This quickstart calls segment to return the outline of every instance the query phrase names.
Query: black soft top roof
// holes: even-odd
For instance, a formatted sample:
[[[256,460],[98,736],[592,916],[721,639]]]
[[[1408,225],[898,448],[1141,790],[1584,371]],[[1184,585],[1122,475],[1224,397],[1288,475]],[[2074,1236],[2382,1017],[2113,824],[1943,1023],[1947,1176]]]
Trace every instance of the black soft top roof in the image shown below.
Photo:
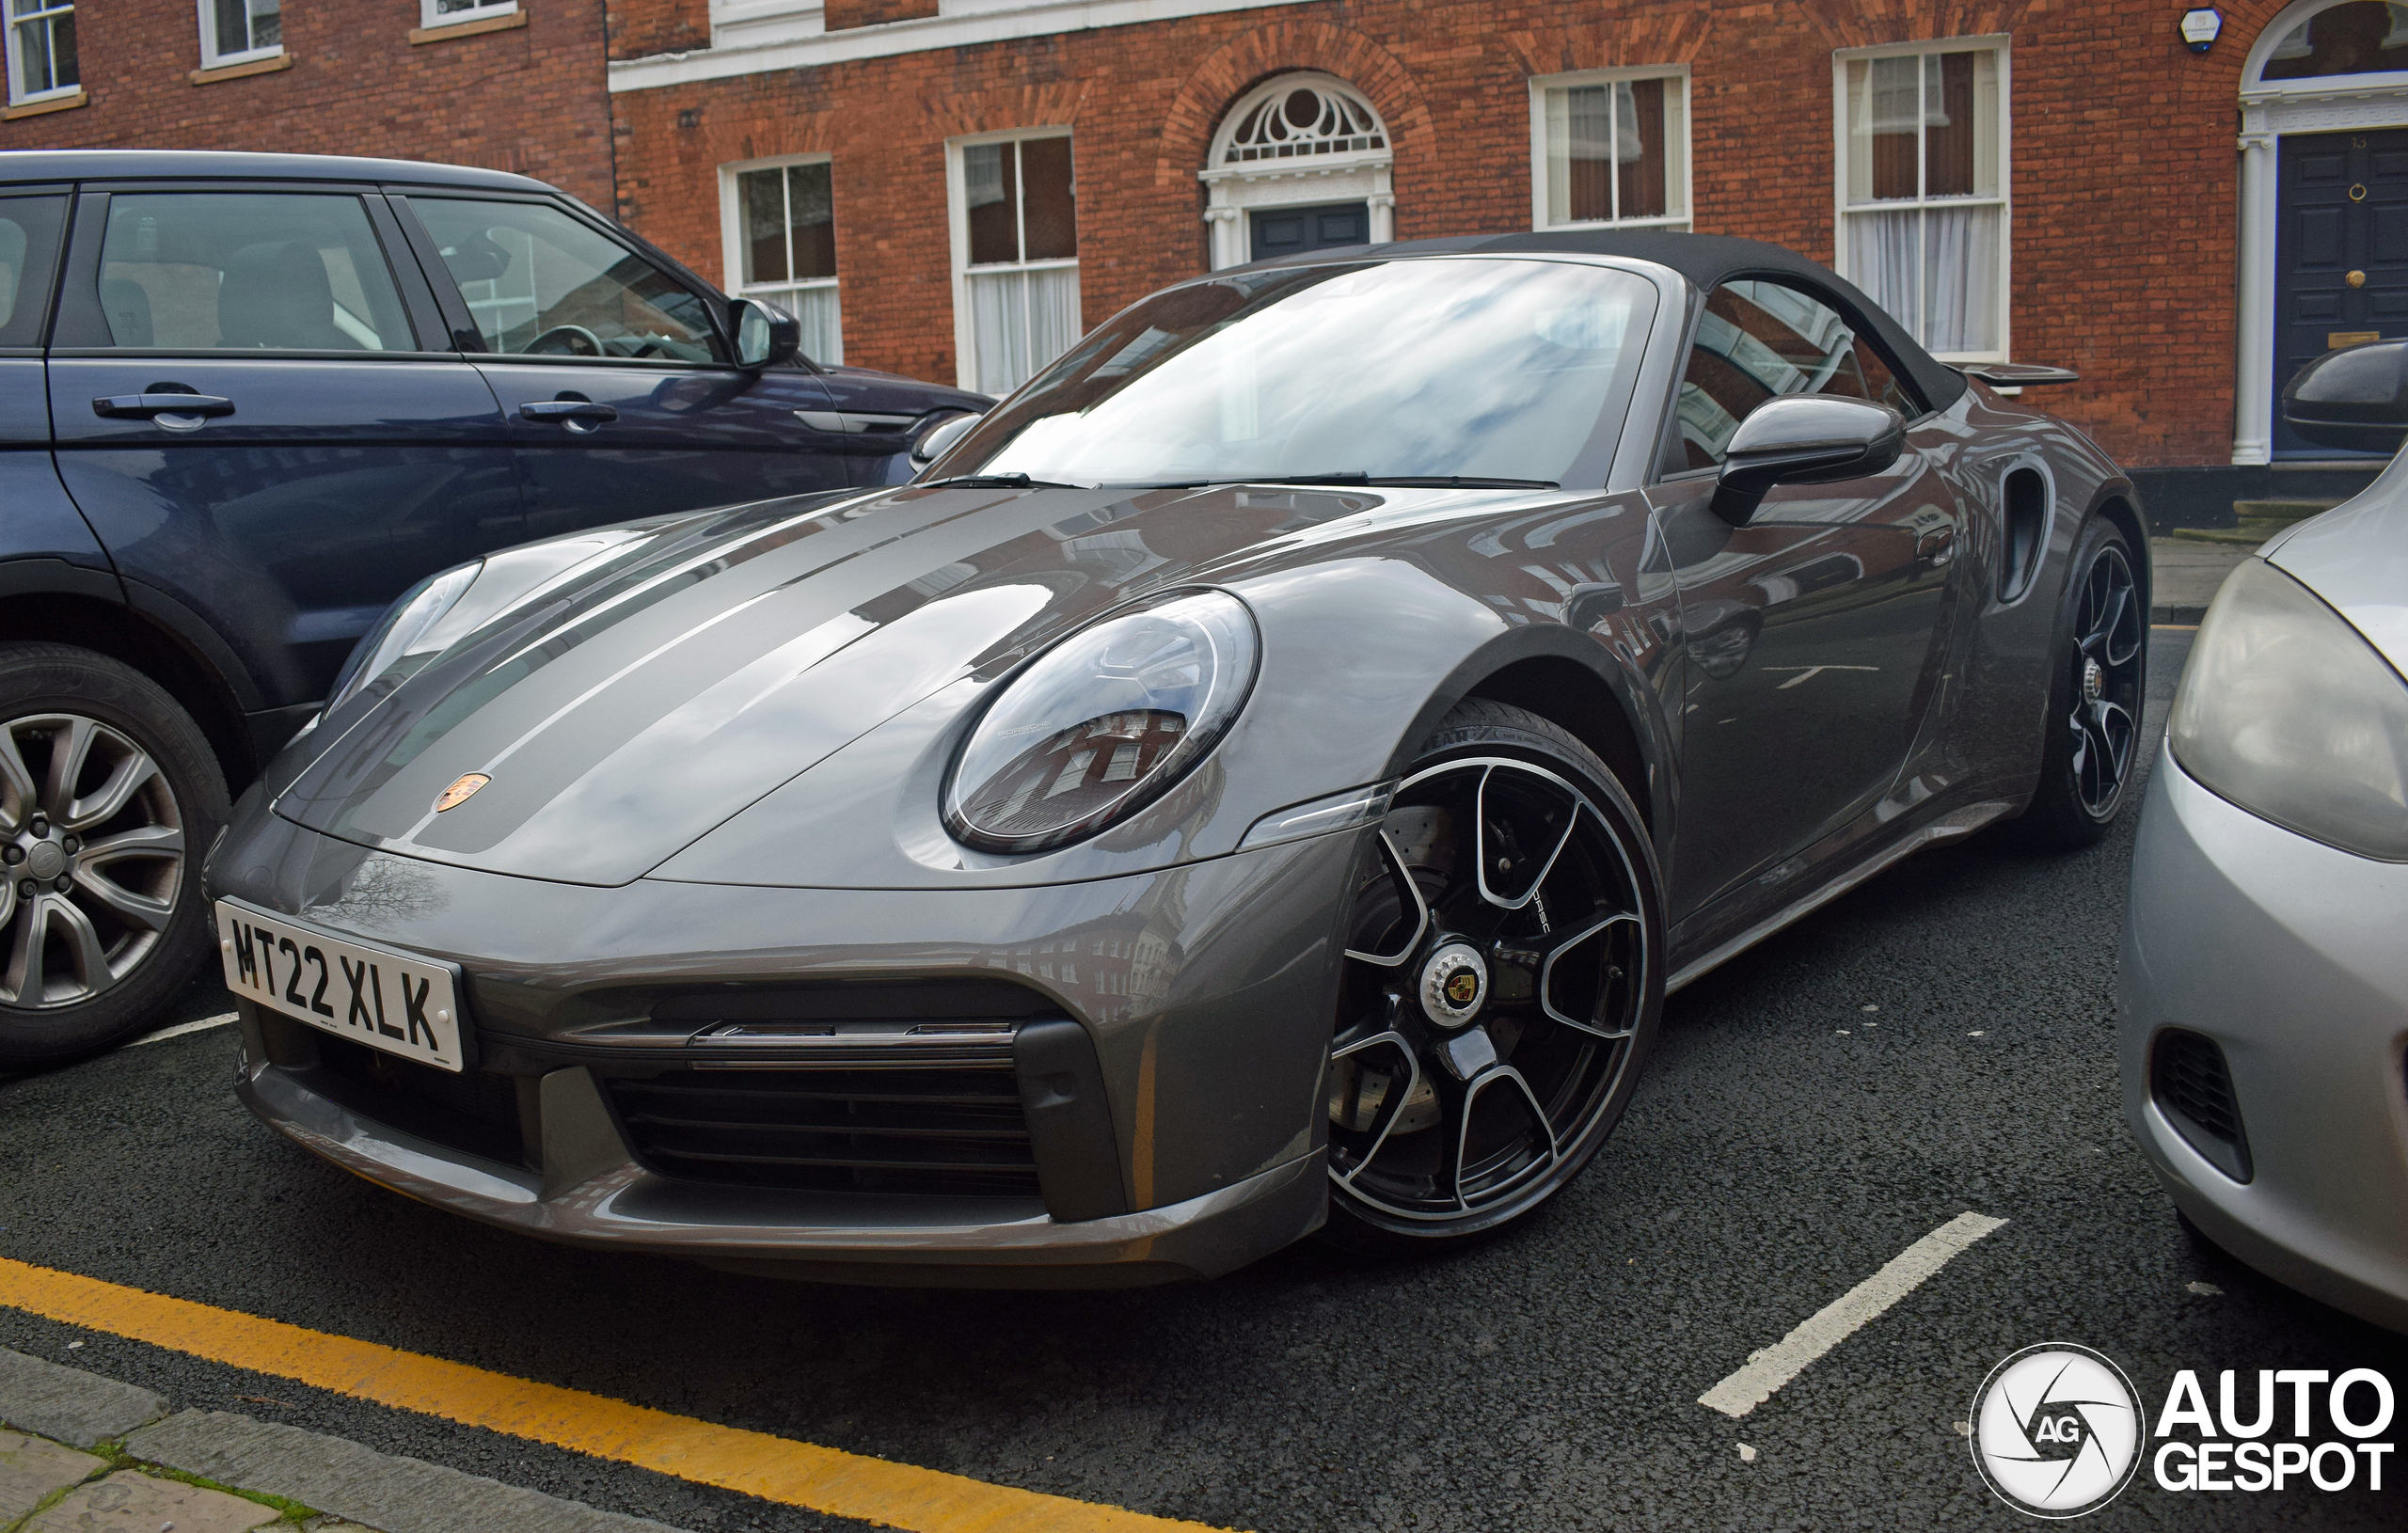
[[[1559,253],[1609,256],[1652,261],[1681,274],[1703,294],[1723,281],[1752,277],[1794,279],[1829,291],[1860,331],[1872,333],[1909,373],[1917,389],[1935,409],[1945,409],[1964,394],[1963,374],[1933,359],[1886,311],[1829,268],[1777,245],[1744,238],[1649,229],[1634,230],[1592,229],[1439,238],[1336,250],[1323,249],[1256,263],[1264,267],[1319,263],[1361,253],[1376,257],[1479,253]]]

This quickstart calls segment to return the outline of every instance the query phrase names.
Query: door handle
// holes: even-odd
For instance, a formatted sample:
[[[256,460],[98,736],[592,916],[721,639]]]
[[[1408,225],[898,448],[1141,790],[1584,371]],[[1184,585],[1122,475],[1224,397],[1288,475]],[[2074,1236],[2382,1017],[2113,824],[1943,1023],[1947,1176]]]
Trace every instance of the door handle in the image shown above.
[[[96,416],[116,419],[153,419],[166,414],[198,418],[229,416],[236,411],[233,403],[227,398],[182,392],[146,392],[137,394],[98,397],[91,402]]]
[[[581,400],[553,400],[524,403],[519,407],[519,414],[524,419],[534,421],[581,425],[586,429],[618,419],[619,412],[610,404]]]

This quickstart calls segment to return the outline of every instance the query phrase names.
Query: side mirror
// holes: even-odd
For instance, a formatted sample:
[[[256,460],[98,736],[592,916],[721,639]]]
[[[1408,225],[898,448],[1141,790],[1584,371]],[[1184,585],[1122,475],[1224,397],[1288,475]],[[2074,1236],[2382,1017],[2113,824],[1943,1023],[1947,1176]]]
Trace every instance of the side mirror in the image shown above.
[[[1711,508],[1734,527],[1745,526],[1769,489],[1782,482],[1831,482],[1877,473],[1894,464],[1904,448],[1904,420],[1896,411],[1883,405],[1840,397],[1796,395],[1770,399],[1746,416],[1729,441]]]
[[[2283,390],[2283,417],[2297,435],[2318,445],[2347,450],[2394,451],[2408,435],[2408,340],[2372,342],[2328,353],[2308,363],[2296,373]]]
[[[447,268],[456,282],[465,283],[496,279],[506,274],[514,262],[507,250],[483,232],[472,232],[455,245],[442,249],[441,255]]]
[[[752,299],[737,299],[732,306],[731,318],[736,342],[736,364],[746,371],[756,371],[792,359],[799,353],[800,335],[799,321],[778,307]]]
[[[933,425],[923,431],[911,447],[910,456],[915,469],[926,469],[961,440],[984,418],[980,415],[964,413],[942,418]]]

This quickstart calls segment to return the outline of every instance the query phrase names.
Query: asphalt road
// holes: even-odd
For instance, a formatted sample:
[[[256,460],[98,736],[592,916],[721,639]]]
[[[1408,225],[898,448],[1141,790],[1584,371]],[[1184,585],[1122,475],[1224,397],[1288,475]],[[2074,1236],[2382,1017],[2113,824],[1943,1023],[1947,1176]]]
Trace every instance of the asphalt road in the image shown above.
[[[2154,1413],[2175,1368],[2379,1367],[2408,1390],[2408,1347],[2189,1244],[2121,1126],[2111,1021],[2115,950],[2131,834],[2129,820],[2105,846],[2070,857],[2030,857],[1988,835],[1918,857],[1702,981],[1670,1003],[1662,1042],[1616,1139],[1538,1223],[1453,1259],[1383,1267],[1299,1247],[1212,1285],[1118,1293],[998,1294],[784,1286],[664,1261],[562,1251],[437,1214],[318,1163],[255,1123],[230,1097],[230,1031],[200,1033],[0,1085],[0,1254],[787,1437],[1158,1513],[1258,1529],[2026,1527],[1982,1487],[1956,1429],[1982,1377],[2009,1351],[2044,1339],[2084,1342],[2116,1358]],[[202,1405],[288,1422],[691,1528],[816,1528],[847,1525],[0,1310],[0,1345],[73,1362]],[[2009,1221],[1738,1422],[1699,1406],[1698,1395],[1925,1234],[1967,1209]],[[2147,1476],[2085,1527],[2398,1527],[2408,1516],[2398,1490],[2174,1495],[2152,1487]],[[2189,635],[2159,631],[2151,739]],[[211,987],[196,987],[182,1016],[224,1009]]]

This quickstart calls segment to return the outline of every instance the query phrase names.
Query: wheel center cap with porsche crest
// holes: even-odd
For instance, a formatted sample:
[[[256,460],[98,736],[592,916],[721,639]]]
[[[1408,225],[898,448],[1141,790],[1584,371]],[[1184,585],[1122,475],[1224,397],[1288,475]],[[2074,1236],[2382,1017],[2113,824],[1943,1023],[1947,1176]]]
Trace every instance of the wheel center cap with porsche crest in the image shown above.
[[[1423,965],[1419,988],[1421,1004],[1429,1019],[1442,1028],[1454,1029],[1469,1023],[1478,1012],[1487,988],[1488,975],[1484,960],[1477,950],[1461,941],[1443,943]]]
[[[2082,673],[2081,683],[2084,700],[2090,702],[2097,702],[2103,693],[2103,671],[2095,658],[2085,657]]]

